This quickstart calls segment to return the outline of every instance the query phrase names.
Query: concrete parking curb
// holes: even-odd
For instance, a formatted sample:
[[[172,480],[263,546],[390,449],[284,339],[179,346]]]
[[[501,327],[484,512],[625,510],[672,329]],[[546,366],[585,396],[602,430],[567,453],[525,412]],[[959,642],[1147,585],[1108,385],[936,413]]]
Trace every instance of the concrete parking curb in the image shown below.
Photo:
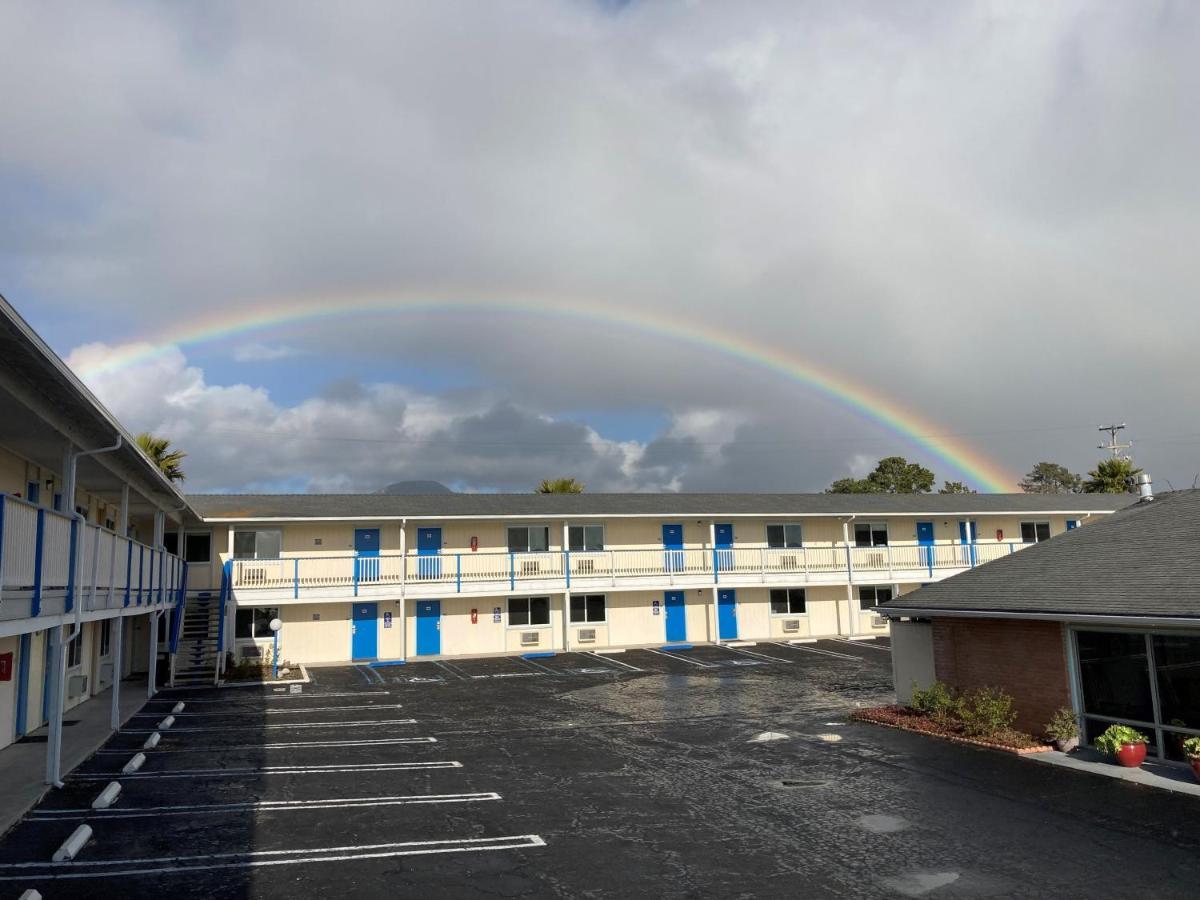
[[[169,729],[174,724],[175,720],[174,715],[169,715],[158,723],[157,727],[160,731]]]
[[[236,682],[222,681],[216,687],[221,688],[264,687],[270,686],[298,684],[306,684],[311,683],[311,679],[305,666],[302,664],[298,666],[302,674],[302,678],[292,679],[283,679],[275,681],[254,681]]]
[[[130,774],[139,770],[146,760],[146,754],[139,752],[128,761],[122,769],[122,774]]]
[[[92,803],[92,809],[107,809],[114,803],[119,796],[122,789],[121,784],[117,781],[112,781],[105,787]]]
[[[143,749],[154,749],[159,743],[162,736],[160,732],[156,731],[147,738],[143,745]]]
[[[52,857],[53,862],[72,861],[92,836],[93,832],[91,826],[85,823],[78,826],[59,848]]]

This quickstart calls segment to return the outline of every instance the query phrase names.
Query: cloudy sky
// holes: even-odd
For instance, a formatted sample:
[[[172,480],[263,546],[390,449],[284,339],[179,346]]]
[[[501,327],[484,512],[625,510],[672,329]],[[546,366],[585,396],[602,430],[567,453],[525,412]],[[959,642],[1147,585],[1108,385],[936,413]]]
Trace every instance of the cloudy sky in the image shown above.
[[[1178,488],[1200,473],[1196,362],[1200,307],[1194,294],[1200,147],[1200,5],[1193,3],[698,2],[569,0],[289,3],[8,3],[1,6],[0,290],[131,428],[160,431],[187,449],[190,490],[373,490],[393,480],[432,478],[468,490],[527,490],[543,476],[577,475],[593,490],[817,490],[894,452],[927,462],[941,478],[972,479],[949,460],[805,383],[714,346],[621,324],[634,315],[681,324],[866,386],[924,419],[923,438],[969,444],[1016,476],[1043,458],[1084,470],[1098,459],[1096,425],[1127,420],[1137,462]],[[182,340],[262,308],[319,302],[335,310],[387,296],[449,298],[469,304],[347,315]],[[167,336],[176,342],[123,367],[104,364]],[[536,312],[561,305],[572,317]]]

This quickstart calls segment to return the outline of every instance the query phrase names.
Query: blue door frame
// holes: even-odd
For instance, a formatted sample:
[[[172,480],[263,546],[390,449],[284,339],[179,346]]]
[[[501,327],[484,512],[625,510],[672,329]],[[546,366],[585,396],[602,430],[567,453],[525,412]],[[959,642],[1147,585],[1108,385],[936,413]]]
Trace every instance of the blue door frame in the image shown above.
[[[687,637],[685,599],[683,591],[666,591],[664,595],[665,625],[665,638],[668,643],[686,643]]]
[[[716,571],[732,571],[734,558],[733,552],[734,538],[733,524],[714,524],[714,533],[715,567]]]
[[[436,600],[422,600],[417,603],[416,638],[416,656],[440,655],[440,620],[441,616],[440,601]]]
[[[442,546],[442,528],[419,528],[417,533],[418,577],[426,579],[436,579],[441,577],[441,561],[438,557]]]
[[[29,680],[29,669],[31,646],[31,633],[25,633],[20,636],[19,649],[19,659],[17,663],[17,678],[15,712],[15,734],[18,738],[26,733],[26,726]]]
[[[378,613],[377,604],[356,602],[353,606],[352,637],[352,660],[367,660],[376,659],[378,655],[378,625],[377,621]]]
[[[735,640],[738,636],[738,631],[736,615],[736,591],[723,589],[718,591],[718,635],[720,640]]]
[[[916,526],[916,531],[918,544],[921,549],[920,553],[932,577],[934,562],[934,523],[917,521]]]
[[[354,537],[356,557],[356,582],[378,582],[380,578],[380,530],[376,528],[361,528],[355,530]]]
[[[664,569],[669,572],[679,572],[684,570],[683,535],[683,524],[662,524],[663,545],[665,550]]]
[[[972,520],[971,524],[971,538],[969,542],[969,558],[971,567],[976,565],[976,549],[975,545],[978,541],[978,523]],[[967,533],[967,524],[965,520],[959,522],[960,542],[963,544],[968,544]]]

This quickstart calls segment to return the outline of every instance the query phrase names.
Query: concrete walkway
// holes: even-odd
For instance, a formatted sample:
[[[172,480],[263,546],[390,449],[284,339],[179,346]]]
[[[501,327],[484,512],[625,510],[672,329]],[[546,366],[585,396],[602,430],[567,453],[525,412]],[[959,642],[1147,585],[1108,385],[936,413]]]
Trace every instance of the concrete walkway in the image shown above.
[[[1195,779],[1189,767],[1148,758],[1140,768],[1126,768],[1114,763],[1111,759],[1090,748],[1082,747],[1073,753],[1067,754],[1054,751],[1024,755],[1025,759],[1135,783],[1154,788],[1200,797],[1200,784]]]
[[[51,789],[45,782],[48,728],[44,726],[0,751],[0,835],[4,834]],[[64,777],[88,758],[110,738],[111,693],[109,689],[81,704],[66,711],[64,718],[62,758],[62,772]],[[120,718],[123,724],[146,703],[146,677],[135,678],[121,682]]]

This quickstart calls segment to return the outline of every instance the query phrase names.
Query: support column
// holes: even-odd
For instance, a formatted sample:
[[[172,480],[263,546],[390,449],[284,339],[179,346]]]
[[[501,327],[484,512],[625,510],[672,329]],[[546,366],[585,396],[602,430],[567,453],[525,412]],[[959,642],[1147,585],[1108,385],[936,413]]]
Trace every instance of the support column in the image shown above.
[[[407,557],[407,526],[406,519],[402,519],[400,526],[400,609],[399,617],[400,641],[401,648],[400,653],[400,659],[407,659],[407,615],[406,592]]]
[[[117,524],[117,533],[123,537],[128,537],[129,527],[129,516],[130,488],[128,484],[123,484],[122,487],[119,516]]]
[[[710,641],[715,644],[720,643],[719,624],[719,589],[717,585],[719,578],[717,570],[717,560],[715,552],[715,521],[709,521],[709,536],[708,547],[714,565],[711,609],[709,617],[709,625]],[[686,600],[685,602],[685,614],[686,612]]]
[[[114,732],[120,728],[120,687],[123,674],[124,662],[123,636],[125,628],[125,617],[120,615],[112,620],[115,632],[112,659],[113,669],[110,720],[110,727]]]
[[[152,700],[157,692],[156,688],[158,645],[158,639],[161,611],[149,614],[148,619],[150,630],[147,698]]]
[[[844,633],[848,636],[853,636],[855,632],[854,623],[855,614],[854,607],[854,581],[853,556],[849,539],[849,525],[853,518],[851,517],[842,521],[843,539],[845,548],[847,565],[846,603],[847,617],[847,628],[843,632],[841,617],[841,605],[837,604],[838,617],[837,626],[839,635]]]
[[[46,769],[46,784],[57,786],[61,781],[61,752],[63,712],[65,704],[65,688],[66,656],[64,642],[66,625],[60,624],[49,629],[48,638],[51,642],[50,661],[51,666],[50,701]]]
[[[570,643],[569,639],[570,633],[570,608],[571,592],[568,590],[563,593],[563,623],[562,630],[563,648],[564,652],[570,652]]]
[[[570,601],[571,593],[570,586],[569,525],[568,521],[562,521],[562,530],[561,558],[563,562],[564,570],[563,574],[565,587],[563,598],[562,644],[564,652],[570,652]]]

